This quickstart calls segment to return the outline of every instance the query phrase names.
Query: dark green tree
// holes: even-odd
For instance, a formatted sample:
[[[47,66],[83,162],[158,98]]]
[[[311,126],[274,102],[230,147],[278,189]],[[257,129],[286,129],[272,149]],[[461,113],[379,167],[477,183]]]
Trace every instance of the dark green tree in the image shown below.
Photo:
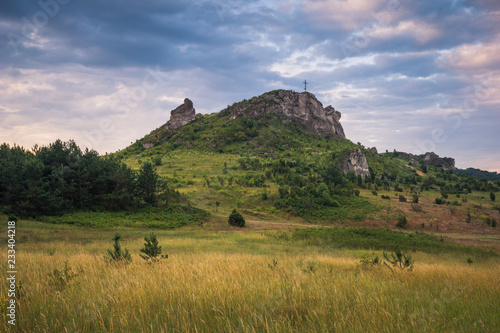
[[[229,217],[228,221],[229,225],[233,226],[242,227],[245,225],[245,220],[241,214],[236,211],[236,209],[233,209],[233,210]]]
[[[490,199],[493,201],[495,201],[496,197],[494,192],[490,192]]]
[[[160,180],[158,175],[153,164],[148,161],[148,162],[143,163],[137,177],[137,189],[139,197],[143,200],[146,204],[155,205],[157,201],[157,193],[160,187]]]

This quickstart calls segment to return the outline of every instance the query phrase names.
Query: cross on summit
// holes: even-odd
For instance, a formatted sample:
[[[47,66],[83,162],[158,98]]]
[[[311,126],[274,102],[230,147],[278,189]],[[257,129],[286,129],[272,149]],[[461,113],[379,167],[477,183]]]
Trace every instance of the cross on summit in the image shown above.
[[[304,83],[304,91],[307,91],[307,80],[306,80],[302,83]]]

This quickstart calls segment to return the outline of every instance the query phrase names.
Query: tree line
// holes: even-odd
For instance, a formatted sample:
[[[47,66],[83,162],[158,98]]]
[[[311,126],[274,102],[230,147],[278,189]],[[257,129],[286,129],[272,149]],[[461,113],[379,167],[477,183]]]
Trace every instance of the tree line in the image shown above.
[[[94,150],[81,150],[73,140],[66,142],[58,140],[47,146],[35,146],[30,151],[18,146],[0,145],[0,206],[4,213],[12,213],[24,216],[57,215],[76,210],[126,210],[145,205],[154,205],[179,196],[178,192],[170,190],[165,182],[158,175],[153,164],[149,162],[143,163],[139,171],[135,171],[115,157],[109,156],[101,156]]]

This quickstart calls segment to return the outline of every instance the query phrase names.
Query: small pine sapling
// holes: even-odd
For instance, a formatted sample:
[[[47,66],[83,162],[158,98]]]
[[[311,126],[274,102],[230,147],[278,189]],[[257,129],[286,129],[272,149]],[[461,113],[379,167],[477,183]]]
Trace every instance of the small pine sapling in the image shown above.
[[[114,243],[113,245],[114,249],[113,251],[108,249],[108,255],[107,257],[109,261],[111,261],[123,263],[128,263],[132,261],[131,254],[130,254],[128,249],[125,249],[123,252],[121,248],[120,242],[119,242],[122,237],[122,235],[116,232],[113,238]]]
[[[157,237],[155,233],[151,233],[149,236],[145,236],[144,239],[145,241],[144,246],[145,247],[140,250],[141,254],[140,253],[141,258],[142,258],[147,261],[151,260],[151,262],[155,262],[161,259],[162,258],[168,258],[168,255],[161,255],[162,250],[161,247],[158,242]]]
[[[411,272],[413,269],[414,261],[411,255],[403,253],[400,248],[396,248],[394,253],[389,254],[384,252],[383,256],[385,260],[384,264],[390,269],[393,270],[393,268],[398,268],[402,271],[406,270]]]

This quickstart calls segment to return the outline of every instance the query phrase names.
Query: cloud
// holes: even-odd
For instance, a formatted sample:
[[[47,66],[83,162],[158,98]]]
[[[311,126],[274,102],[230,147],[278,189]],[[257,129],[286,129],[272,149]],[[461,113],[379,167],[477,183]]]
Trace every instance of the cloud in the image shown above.
[[[48,10],[35,1],[0,1],[0,74],[0,141],[15,142],[30,147],[35,143],[49,143],[57,138],[74,139],[103,153],[123,148],[168,120],[170,111],[189,96],[199,113],[215,112],[234,102],[278,88],[301,90],[304,78],[310,83],[308,87],[326,105],[331,104],[343,113],[342,119],[348,138],[386,150],[398,149],[418,153],[420,148],[416,142],[430,142],[438,154],[456,157],[458,165],[491,168],[500,165],[499,134],[494,125],[499,123],[500,90],[499,47],[500,12],[497,1],[483,0],[464,1],[354,0],[271,0],[137,1],[71,1]],[[442,130],[447,139],[443,141],[432,137],[436,130]],[[44,0],[46,5],[58,0]]]

